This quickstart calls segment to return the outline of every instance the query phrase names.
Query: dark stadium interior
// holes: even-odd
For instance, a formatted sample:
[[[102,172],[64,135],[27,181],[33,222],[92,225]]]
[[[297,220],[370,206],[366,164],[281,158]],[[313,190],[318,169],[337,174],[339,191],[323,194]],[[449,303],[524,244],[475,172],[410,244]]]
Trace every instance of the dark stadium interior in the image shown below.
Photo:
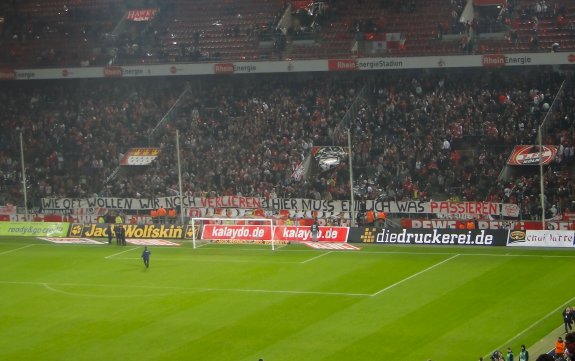
[[[393,70],[368,74],[364,72],[265,74],[104,79],[36,80],[32,82],[6,81],[0,85],[2,133],[0,137],[0,203],[23,205],[19,133],[23,135],[27,166],[28,206],[38,209],[41,197],[150,197],[178,194],[174,136],[177,129],[182,136],[184,193],[197,196],[214,195],[274,196],[319,199],[348,199],[350,190],[347,160],[312,180],[297,180],[291,174],[314,145],[347,145],[345,128],[351,128],[355,182],[353,186],[357,199],[489,201],[520,204],[522,219],[537,219],[541,213],[538,197],[540,184],[538,169],[510,170],[505,163],[515,145],[536,144],[537,129],[549,111],[552,116],[543,142],[558,147],[558,157],[546,170],[546,206],[551,214],[574,210],[575,188],[573,183],[574,133],[574,97],[572,65],[507,68]],[[470,11],[463,1],[424,0],[407,2],[394,0],[332,1],[179,0],[161,1],[114,0],[40,1],[13,0],[1,3],[0,62],[9,69],[75,67],[255,60],[255,61],[409,56],[567,52],[575,47],[575,2],[554,0],[543,7],[537,2],[528,0],[503,1],[504,6],[472,6],[474,21],[457,22]],[[161,147],[161,156],[150,166],[137,171],[120,169],[118,160],[130,147]],[[380,38],[384,44],[380,50],[367,45]],[[353,105],[353,115],[346,117]]]

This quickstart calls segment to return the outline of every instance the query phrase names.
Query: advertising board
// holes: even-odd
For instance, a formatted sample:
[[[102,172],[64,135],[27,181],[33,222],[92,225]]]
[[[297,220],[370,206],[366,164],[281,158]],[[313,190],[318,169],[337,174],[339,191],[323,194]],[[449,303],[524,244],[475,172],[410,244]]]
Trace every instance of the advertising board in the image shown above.
[[[505,246],[509,231],[505,230],[465,230],[443,229],[417,229],[395,228],[360,227],[350,229],[350,234],[347,242],[360,243],[392,244],[421,245],[456,246]]]

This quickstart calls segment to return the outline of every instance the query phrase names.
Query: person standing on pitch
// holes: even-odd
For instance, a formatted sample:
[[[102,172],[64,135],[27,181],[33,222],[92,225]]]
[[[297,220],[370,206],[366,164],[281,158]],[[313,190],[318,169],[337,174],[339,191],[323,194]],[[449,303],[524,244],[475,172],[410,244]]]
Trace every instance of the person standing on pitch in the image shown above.
[[[113,233],[111,224],[108,223],[106,230],[108,238],[108,244],[110,244],[111,246],[113,235]]]
[[[521,350],[519,354],[519,361],[529,361],[529,353],[526,349],[525,345],[521,345]]]
[[[121,236],[121,232],[122,228],[120,225],[116,224],[115,226],[114,224],[114,231],[116,238],[116,244],[118,245],[122,245]]]
[[[507,350],[507,352],[505,360],[508,361],[514,361],[514,355],[510,347]]]
[[[310,228],[313,242],[317,242],[318,240],[319,225],[317,219],[318,218],[315,218],[313,223]]]
[[[145,246],[144,250],[141,256],[143,260],[144,264],[146,268],[149,268],[149,262],[151,253],[152,252],[147,249],[147,246]]]
[[[121,245],[126,246],[126,230],[122,225],[120,228],[121,241]]]
[[[573,311],[571,307],[567,307],[563,310],[562,314],[564,323],[565,331],[565,333],[569,333],[572,329],[573,317]]]

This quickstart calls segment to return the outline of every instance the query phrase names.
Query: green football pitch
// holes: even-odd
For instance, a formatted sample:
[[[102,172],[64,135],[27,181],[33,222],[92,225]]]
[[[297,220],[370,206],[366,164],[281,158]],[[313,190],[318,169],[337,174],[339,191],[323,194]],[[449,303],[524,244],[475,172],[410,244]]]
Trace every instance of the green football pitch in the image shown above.
[[[561,309],[575,300],[575,294],[571,282],[575,255],[573,251],[506,248],[395,246],[364,245],[359,251],[321,251],[294,244],[272,250],[265,246],[207,245],[194,249],[188,243],[177,247],[151,247],[151,267],[146,270],[140,257],[142,246],[90,245],[58,245],[31,238],[0,239],[0,360],[171,360],[264,361],[330,360],[451,361],[476,360],[496,349],[506,350],[509,345],[517,353],[521,344],[532,345],[562,324]]]

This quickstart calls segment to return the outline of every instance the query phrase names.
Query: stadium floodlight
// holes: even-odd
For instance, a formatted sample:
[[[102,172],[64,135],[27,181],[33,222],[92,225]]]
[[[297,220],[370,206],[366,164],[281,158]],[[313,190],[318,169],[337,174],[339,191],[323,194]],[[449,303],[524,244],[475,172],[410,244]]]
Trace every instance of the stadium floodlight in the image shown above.
[[[193,230],[192,235],[192,243],[194,249],[206,243],[224,243],[228,244],[232,243],[253,244],[270,244],[272,249],[275,250],[275,233],[274,220],[266,218],[221,218],[199,217],[192,217],[190,221]]]
[[[545,199],[544,165],[543,152],[543,140],[547,134],[547,130],[551,128],[557,121],[556,117],[561,114],[559,110],[561,107],[562,99],[564,94],[563,90],[567,80],[563,80],[563,81],[553,100],[552,104],[549,106],[547,103],[543,104],[543,110],[545,111],[545,115],[538,129],[537,138],[539,149],[539,161],[540,183],[540,196],[542,229],[546,230],[545,219],[546,214]]]

